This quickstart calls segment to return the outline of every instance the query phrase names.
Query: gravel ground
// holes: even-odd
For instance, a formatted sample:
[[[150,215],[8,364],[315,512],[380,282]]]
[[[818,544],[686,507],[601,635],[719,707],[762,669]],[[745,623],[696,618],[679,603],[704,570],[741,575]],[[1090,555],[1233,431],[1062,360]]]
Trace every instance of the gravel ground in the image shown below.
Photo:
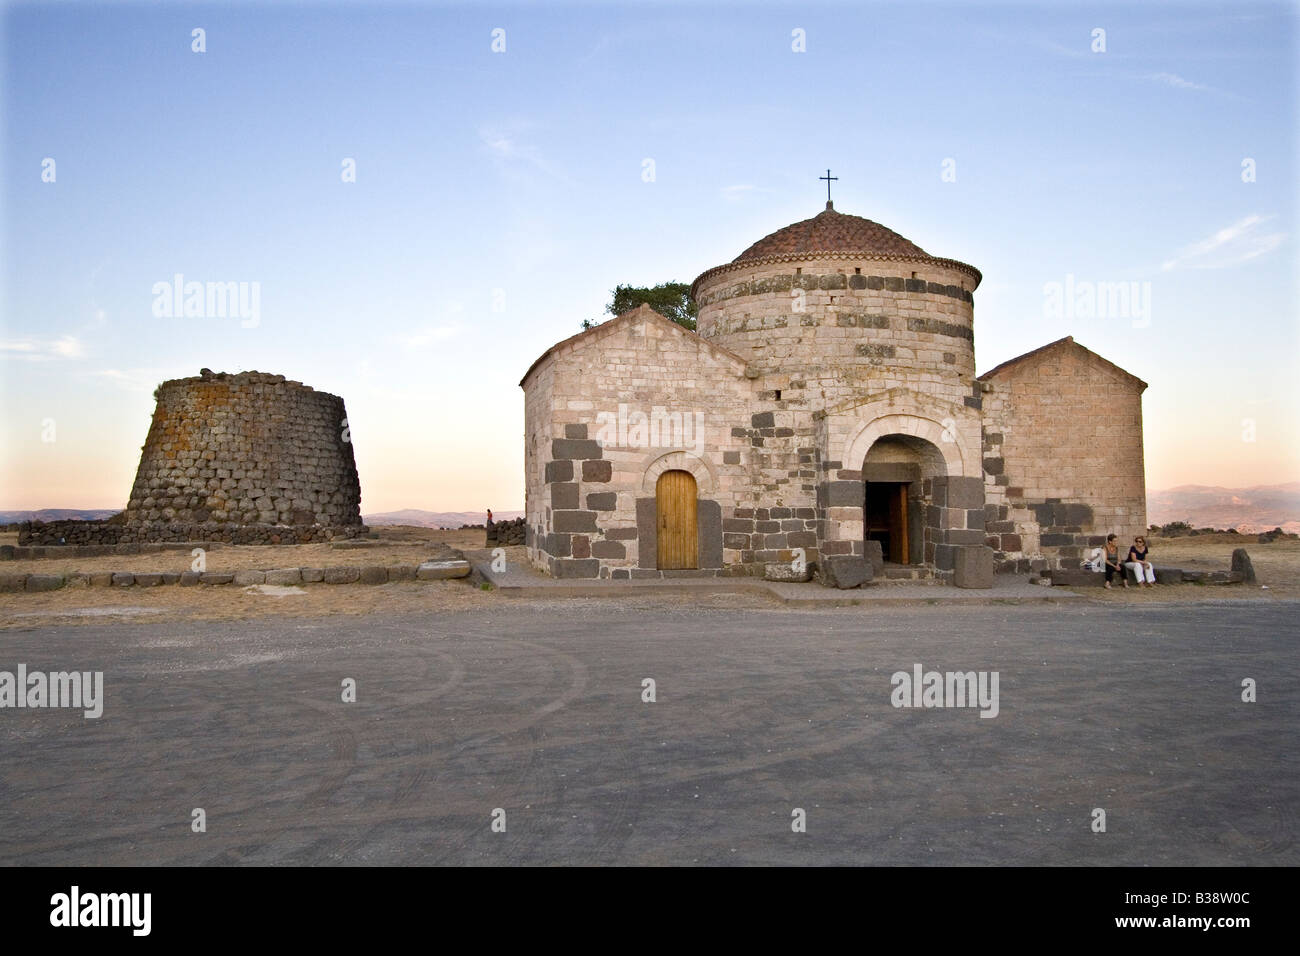
[[[1299,604],[1278,602],[1112,607],[1090,605],[795,610],[704,607],[655,593],[646,601],[500,602],[493,606],[404,615],[381,609],[359,616],[31,627],[5,632],[3,668],[99,670],[104,674],[104,715],[90,720],[71,710],[0,711],[0,864],[328,865],[333,864],[498,864],[1296,865],[1300,761],[1293,743],[1300,712]],[[974,708],[894,708],[890,674],[915,666],[999,673],[999,714],[987,720]],[[1241,680],[1258,680],[1258,703],[1241,702]],[[206,811],[206,833],[190,829],[194,807]],[[794,809],[806,812],[806,833],[791,831]],[[1106,833],[1092,832],[1096,808],[1107,812]],[[644,679],[656,681],[656,701],[642,702]],[[355,680],[356,703],[343,703],[340,687]],[[496,810],[505,812],[506,832],[490,829]]]

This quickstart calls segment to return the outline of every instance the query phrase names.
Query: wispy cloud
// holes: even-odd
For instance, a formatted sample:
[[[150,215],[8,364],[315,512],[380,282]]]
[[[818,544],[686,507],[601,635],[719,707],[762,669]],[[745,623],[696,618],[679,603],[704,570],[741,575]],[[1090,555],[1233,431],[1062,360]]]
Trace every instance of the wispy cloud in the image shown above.
[[[458,326],[445,325],[441,326],[424,326],[405,336],[396,336],[396,342],[409,349],[422,349],[446,340],[458,334],[460,330]]]
[[[0,357],[29,361],[43,361],[77,359],[84,358],[86,354],[84,343],[77,337],[72,335],[63,335],[53,339],[41,339],[33,337],[5,340],[0,340]]]
[[[1191,90],[1208,91],[1210,87],[1190,81],[1176,74],[1167,72],[1160,72],[1152,74],[1148,74],[1145,78],[1174,88]]]
[[[1269,232],[1259,227],[1276,217],[1253,214],[1215,232],[1204,239],[1186,246],[1162,264],[1162,270],[1169,271],[1182,268],[1215,269],[1231,267],[1267,254],[1280,246],[1287,236],[1285,232]]]
[[[1104,79],[1147,85],[1157,84],[1165,89],[1183,91],[1189,94],[1204,94],[1239,102],[1248,102],[1250,98],[1241,94],[1191,80],[1177,73],[1166,71],[1148,73],[1122,69],[1111,69],[1109,63],[1102,63],[1090,68],[1074,70],[1064,75],[1096,81]]]
[[[1140,74],[1139,78],[1152,82],[1158,83],[1173,89],[1212,94],[1212,95],[1240,101],[1248,99],[1237,93],[1189,80],[1178,74],[1170,72],[1158,72],[1150,74]]]
[[[546,159],[538,147],[525,139],[528,127],[516,125],[512,126],[483,126],[478,131],[481,145],[497,169],[508,175],[516,176],[531,170],[566,183],[571,183],[570,178]]]

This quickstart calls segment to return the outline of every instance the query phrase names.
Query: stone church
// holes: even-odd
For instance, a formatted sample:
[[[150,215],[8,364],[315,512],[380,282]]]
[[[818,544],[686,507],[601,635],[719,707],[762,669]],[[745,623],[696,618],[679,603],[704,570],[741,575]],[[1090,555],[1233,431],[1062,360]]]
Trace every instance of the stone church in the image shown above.
[[[643,306],[551,346],[524,374],[527,550],[532,564],[560,578],[614,578],[732,574],[783,576],[807,569],[826,585],[854,586],[874,576],[935,578],[965,587],[990,587],[995,574],[1076,567],[1113,531],[1126,544],[1146,526],[1141,398],[1145,383],[1066,336],[976,376],[973,313],[981,272],[964,262],[938,257],[876,222],[836,211],[828,200],[824,212],[761,238],[732,261],[703,272],[691,286],[698,309],[698,332],[691,332]]]

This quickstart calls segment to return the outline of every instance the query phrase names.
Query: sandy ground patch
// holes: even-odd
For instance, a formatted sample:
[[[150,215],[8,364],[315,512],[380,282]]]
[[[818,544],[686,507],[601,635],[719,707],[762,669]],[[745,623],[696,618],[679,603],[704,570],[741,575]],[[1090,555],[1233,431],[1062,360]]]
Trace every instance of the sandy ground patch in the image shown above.
[[[116,623],[152,621],[185,622],[251,621],[272,618],[324,619],[339,616],[358,620],[375,614],[440,616],[465,611],[502,611],[520,604],[540,608],[562,607],[578,614],[582,609],[599,606],[616,608],[620,615],[677,608],[685,612],[704,609],[753,609],[757,607],[787,610],[766,594],[740,593],[697,594],[661,592],[604,598],[551,598],[505,599],[462,580],[421,582],[395,582],[380,586],[308,584],[301,595],[287,596],[263,594],[264,587],[213,586],[133,588],[66,588],[59,591],[0,595],[0,631],[14,631],[57,626],[81,625],[93,627]]]
[[[58,591],[0,595],[0,629],[26,628],[56,624],[96,625],[127,620],[147,620],[161,617],[177,621],[236,620],[274,616],[359,617],[376,613],[437,613],[491,606],[495,597],[462,580],[422,582],[394,582],[383,585],[309,585],[302,588],[302,594],[288,597],[260,592],[256,586],[245,588],[232,585],[181,587],[177,585],[146,588],[65,588]]]
[[[431,557],[430,545],[438,543],[461,549],[484,548],[484,532],[480,530],[449,531],[401,526],[372,528],[381,536],[380,540],[360,539],[366,546],[358,548],[335,548],[332,543],[297,545],[225,545],[206,551],[206,571],[219,572],[302,567],[415,565]],[[157,572],[190,570],[193,559],[189,551],[164,551],[160,553],[86,558],[67,557],[0,562],[0,572],[23,574],[48,574],[87,571]],[[0,544],[17,544],[17,533],[0,534]]]
[[[1300,541],[1278,540],[1271,543],[1259,543],[1254,535],[1214,534],[1171,538],[1149,537],[1149,559],[1157,566],[1177,567],[1188,570],[1229,570],[1234,548],[1244,548],[1250,557],[1259,582],[1255,585],[1198,585],[1188,584],[1139,588],[1131,585],[1126,589],[1117,585],[1111,590],[1087,588],[1078,590],[1081,594],[1111,602],[1140,602],[1255,598],[1300,598]],[[1128,546],[1121,541],[1122,551]]]
[[[443,613],[501,606],[501,597],[460,580],[433,582],[395,582],[381,586],[308,584],[298,592],[259,593],[259,589],[222,586],[131,588],[68,588],[48,592],[0,594],[0,629],[21,629],[56,624],[99,625],[112,622],[157,619],[184,621],[252,620],[262,617],[361,617],[375,613]],[[1284,598],[1300,598],[1300,541],[1281,540],[1261,545],[1252,536],[1206,535],[1168,539],[1151,538],[1151,554],[1156,563],[1194,569],[1228,569],[1233,548],[1246,547],[1261,583],[1269,586],[1158,586],[1152,589],[1079,589],[1080,595],[1109,604]],[[435,541],[470,550],[482,548],[482,531],[439,531],[417,528],[384,529],[380,548],[336,551],[327,545],[267,546],[233,546],[208,553],[209,571],[249,568],[419,563]],[[692,594],[660,591],[652,594],[606,598],[511,598],[540,606],[561,602],[571,607],[613,602],[629,613],[666,607],[741,608],[772,605],[772,599],[756,594]],[[65,570],[187,570],[188,554],[176,553],[79,560]],[[0,570],[31,573],[50,573],[65,562],[54,560],[0,563]],[[524,548],[506,548],[508,561],[524,561]]]

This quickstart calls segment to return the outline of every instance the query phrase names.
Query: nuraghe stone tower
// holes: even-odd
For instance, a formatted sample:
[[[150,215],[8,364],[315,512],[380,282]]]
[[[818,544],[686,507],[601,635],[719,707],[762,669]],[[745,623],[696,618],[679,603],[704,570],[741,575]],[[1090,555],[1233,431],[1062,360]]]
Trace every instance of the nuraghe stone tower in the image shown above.
[[[125,515],[125,541],[214,540],[236,543],[284,543],[317,541],[356,536],[365,530],[360,517],[360,487],[342,399],[277,375],[256,372],[216,373],[204,369],[200,376],[163,382],[155,392],[157,404]]]

